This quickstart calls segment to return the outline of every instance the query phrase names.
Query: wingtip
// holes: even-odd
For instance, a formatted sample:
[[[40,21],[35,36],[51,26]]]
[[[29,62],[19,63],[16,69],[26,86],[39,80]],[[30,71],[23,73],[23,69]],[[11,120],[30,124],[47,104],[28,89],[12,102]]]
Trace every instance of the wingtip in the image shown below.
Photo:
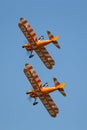
[[[33,69],[33,67],[28,63],[26,63],[25,66],[25,68]]]
[[[21,23],[22,22],[25,20],[22,16],[20,19]]]
[[[26,63],[25,66],[27,68],[31,66],[29,63]]]
[[[29,65],[29,63],[25,63],[25,66]]]

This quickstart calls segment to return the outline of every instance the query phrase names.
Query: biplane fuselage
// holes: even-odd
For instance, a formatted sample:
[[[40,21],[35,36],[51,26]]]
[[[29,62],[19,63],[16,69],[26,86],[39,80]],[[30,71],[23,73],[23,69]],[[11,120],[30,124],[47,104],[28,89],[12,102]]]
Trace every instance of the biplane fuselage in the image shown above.
[[[41,95],[48,93],[50,93],[57,90],[62,88],[63,89],[65,87],[66,83],[65,82],[63,83],[56,85],[58,86],[49,87],[45,88],[47,87],[42,87],[41,90]],[[34,97],[32,98],[38,97],[37,92],[36,90],[29,90],[25,93],[28,94],[32,97]],[[65,96],[66,96],[66,95],[65,94]]]
[[[55,36],[54,38],[46,40],[39,40],[35,42],[34,40],[34,46],[33,48],[32,44],[28,43],[25,44],[21,47],[24,48],[28,51],[34,50],[39,47],[42,47],[48,45],[48,44],[53,42],[57,40],[59,37],[60,36]]]

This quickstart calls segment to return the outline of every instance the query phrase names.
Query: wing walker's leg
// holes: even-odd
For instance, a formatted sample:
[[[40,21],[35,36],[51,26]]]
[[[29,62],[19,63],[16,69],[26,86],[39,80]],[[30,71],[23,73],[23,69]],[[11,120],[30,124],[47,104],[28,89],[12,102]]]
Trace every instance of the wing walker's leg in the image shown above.
[[[38,40],[44,40],[44,36],[40,36]]]
[[[42,86],[44,87],[48,87],[48,83],[47,82]]]

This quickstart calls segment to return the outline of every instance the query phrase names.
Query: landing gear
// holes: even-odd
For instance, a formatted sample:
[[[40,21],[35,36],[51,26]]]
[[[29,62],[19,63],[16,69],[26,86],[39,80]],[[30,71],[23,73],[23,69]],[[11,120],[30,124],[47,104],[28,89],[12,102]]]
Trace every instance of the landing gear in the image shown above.
[[[32,58],[34,55],[31,53],[34,51],[30,51],[30,55],[29,58]]]
[[[36,97],[35,100],[33,104],[34,105],[38,104],[37,100],[36,102]]]
[[[29,58],[31,58],[35,55],[30,55]]]
[[[33,105],[39,104],[38,103],[38,102],[34,102]]]

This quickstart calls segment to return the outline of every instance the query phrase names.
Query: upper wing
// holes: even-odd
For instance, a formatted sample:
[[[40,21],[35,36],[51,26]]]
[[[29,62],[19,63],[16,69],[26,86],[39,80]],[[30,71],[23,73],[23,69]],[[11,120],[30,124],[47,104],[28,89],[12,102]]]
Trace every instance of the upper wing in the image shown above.
[[[25,36],[29,42],[29,43],[34,44],[37,40],[38,42],[38,39],[36,33],[34,31],[31,27],[27,20],[23,19],[25,18],[20,18],[21,23],[18,24],[18,25]]]
[[[55,63],[55,62],[51,56],[49,54],[45,47],[39,47],[41,48],[37,47],[39,48],[35,49],[35,51],[38,55],[42,61],[48,69],[51,69]]]
[[[58,108],[52,99],[49,94],[44,94],[41,96],[39,96],[40,99],[47,110],[52,117],[56,117],[59,112],[59,109]]]
[[[29,81],[34,89],[38,91],[39,90],[40,91],[41,86],[42,88],[42,83],[40,79],[39,78],[39,77],[36,73],[36,72],[30,64],[25,64],[25,65],[26,68],[24,68],[24,72]]]

